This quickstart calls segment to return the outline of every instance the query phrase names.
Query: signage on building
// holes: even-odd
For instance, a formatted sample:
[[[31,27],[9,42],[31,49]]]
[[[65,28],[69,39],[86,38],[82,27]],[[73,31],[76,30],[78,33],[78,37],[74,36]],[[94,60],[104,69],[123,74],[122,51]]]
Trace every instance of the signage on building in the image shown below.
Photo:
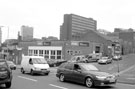
[[[85,47],[89,47],[89,42],[79,42],[79,46]]]
[[[43,42],[43,46],[51,46],[51,42]]]
[[[42,45],[42,42],[37,42],[37,45]]]
[[[73,41],[72,40],[71,45],[78,46],[78,42]]]

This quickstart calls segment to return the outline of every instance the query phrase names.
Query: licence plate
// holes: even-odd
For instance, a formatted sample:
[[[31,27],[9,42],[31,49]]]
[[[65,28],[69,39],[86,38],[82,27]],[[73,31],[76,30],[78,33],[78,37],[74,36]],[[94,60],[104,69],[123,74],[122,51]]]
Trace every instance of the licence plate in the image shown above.
[[[111,79],[108,81],[112,82],[115,82],[115,79]]]

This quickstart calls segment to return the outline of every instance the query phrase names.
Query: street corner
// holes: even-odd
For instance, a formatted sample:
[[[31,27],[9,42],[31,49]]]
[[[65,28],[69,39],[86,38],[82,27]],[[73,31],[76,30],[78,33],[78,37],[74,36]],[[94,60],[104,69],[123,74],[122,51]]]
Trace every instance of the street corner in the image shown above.
[[[135,85],[135,78],[130,78],[118,77],[118,83],[123,83],[128,84]]]

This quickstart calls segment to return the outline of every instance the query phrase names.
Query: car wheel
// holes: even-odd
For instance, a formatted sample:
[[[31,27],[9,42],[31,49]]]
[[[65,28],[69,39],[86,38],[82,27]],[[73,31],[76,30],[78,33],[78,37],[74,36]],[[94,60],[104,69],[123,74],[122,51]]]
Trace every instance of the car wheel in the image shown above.
[[[7,82],[6,84],[5,82],[6,88],[10,88],[11,86],[11,82]]]
[[[64,82],[65,76],[62,74],[60,74],[59,80],[62,82]]]
[[[24,75],[25,72],[23,68],[21,68],[21,71]]]
[[[87,79],[86,77],[85,84],[86,86],[90,88],[94,85],[93,82],[92,78],[88,77]]]
[[[34,75],[34,73],[32,69],[31,68],[30,74],[33,75]]]
[[[49,73],[45,73],[45,75],[49,75]]]

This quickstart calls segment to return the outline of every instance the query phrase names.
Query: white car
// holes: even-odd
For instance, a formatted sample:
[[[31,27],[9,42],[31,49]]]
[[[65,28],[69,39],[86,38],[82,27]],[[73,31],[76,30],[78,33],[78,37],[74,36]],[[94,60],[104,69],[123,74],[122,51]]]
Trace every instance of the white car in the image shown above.
[[[97,61],[99,62],[97,63],[101,64],[105,64],[112,63],[112,59],[113,58],[103,57]]]
[[[122,60],[122,57],[119,55],[114,55],[113,58],[113,60]]]

